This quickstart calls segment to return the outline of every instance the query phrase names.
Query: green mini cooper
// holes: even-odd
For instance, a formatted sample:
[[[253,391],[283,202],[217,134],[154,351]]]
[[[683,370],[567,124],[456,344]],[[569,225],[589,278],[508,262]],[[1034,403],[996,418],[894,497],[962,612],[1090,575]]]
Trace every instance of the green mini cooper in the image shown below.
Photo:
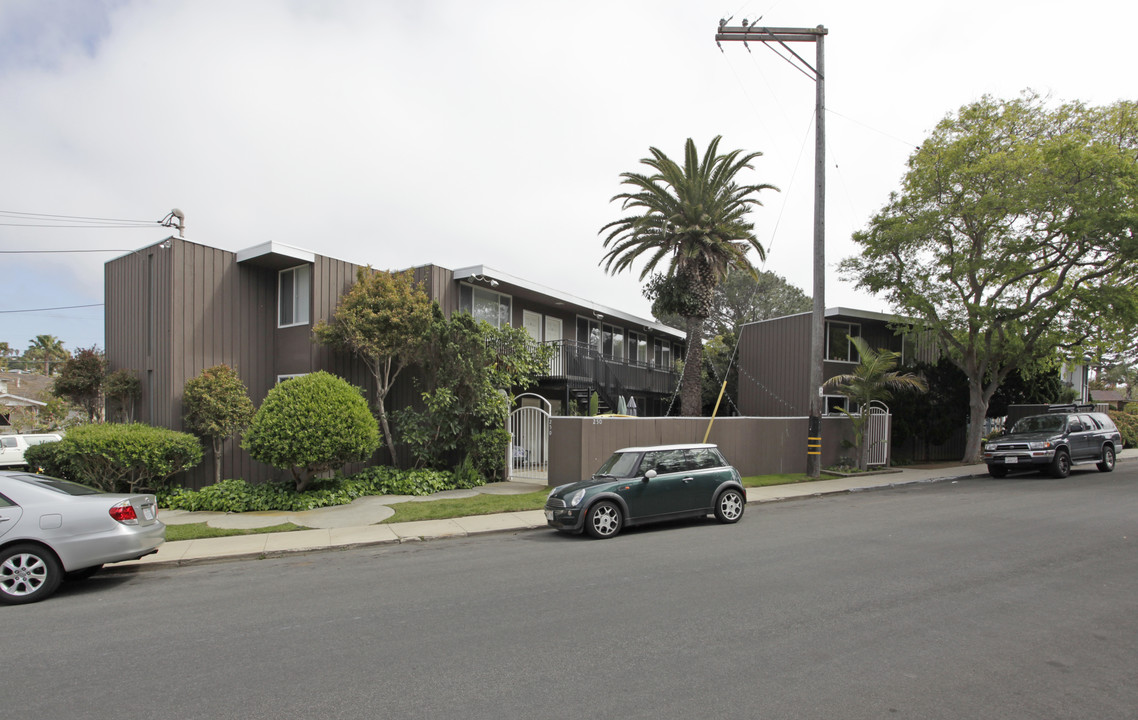
[[[616,451],[590,479],[555,487],[550,493],[545,506],[545,515],[550,526],[560,531],[585,532],[600,539],[614,537],[623,527],[657,521],[714,514],[720,522],[735,523],[743,516],[746,499],[739,472],[728,463],[714,444],[684,444],[627,448]]]

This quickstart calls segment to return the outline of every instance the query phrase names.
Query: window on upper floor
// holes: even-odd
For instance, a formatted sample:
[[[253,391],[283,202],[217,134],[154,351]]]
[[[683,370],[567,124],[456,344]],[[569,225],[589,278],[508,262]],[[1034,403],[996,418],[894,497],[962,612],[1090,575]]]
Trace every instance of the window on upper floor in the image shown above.
[[[826,360],[845,362],[859,362],[859,357],[856,348],[850,338],[860,336],[860,325],[842,322],[835,322],[827,321],[826,326],[826,351],[825,356]]]
[[[482,320],[499,329],[511,326],[511,296],[487,289],[465,284],[461,284],[460,289],[460,310],[472,315],[475,319]]]
[[[287,327],[306,324],[310,322],[311,288],[311,266],[306,264],[280,271],[278,287],[278,327]]]
[[[645,365],[648,361],[648,349],[647,336],[631,330],[628,334],[628,357],[629,361]]]
[[[604,357],[622,361],[625,359],[625,352],[624,329],[621,327],[604,324],[603,328],[602,337],[602,350]]]

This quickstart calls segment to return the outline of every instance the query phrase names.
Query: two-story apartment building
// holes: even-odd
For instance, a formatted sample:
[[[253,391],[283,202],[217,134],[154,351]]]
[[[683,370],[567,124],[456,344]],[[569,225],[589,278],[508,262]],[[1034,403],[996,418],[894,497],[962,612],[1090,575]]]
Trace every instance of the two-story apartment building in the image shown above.
[[[743,325],[739,341],[739,407],[743,415],[774,417],[808,415],[810,409],[811,313],[806,312]],[[902,364],[915,359],[935,361],[937,356],[934,346],[919,347],[913,334],[897,334],[896,328],[905,324],[905,319],[895,315],[837,307],[825,310],[823,380],[852,371],[861,360],[849,337],[863,337],[873,349],[887,349],[902,354]],[[851,410],[846,397],[836,393],[824,396],[825,413],[837,412],[839,407]]]
[[[371,376],[359,361],[314,342],[311,326],[332,315],[340,298],[355,280],[360,265],[271,241],[233,252],[173,237],[107,262],[105,267],[106,347],[110,370],[127,369],[137,372],[143,388],[136,418],[142,422],[181,430],[184,383],[208,367],[223,363],[236,368],[257,405],[275,383],[292,376],[326,369],[373,394]],[[535,341],[555,345],[555,356],[535,391],[550,401],[555,414],[566,413],[571,403],[584,403],[593,391],[613,410],[621,398],[634,401],[640,415],[664,415],[679,381],[673,362],[682,357],[684,334],[677,329],[482,266],[451,270],[434,264],[414,268],[415,277],[446,314],[465,311],[492,324],[525,328]],[[223,475],[254,480],[268,479],[274,473],[234,446],[224,457]],[[387,407],[395,408],[413,401],[414,389],[408,381],[393,389]],[[204,469],[186,482],[195,487],[210,481]]]

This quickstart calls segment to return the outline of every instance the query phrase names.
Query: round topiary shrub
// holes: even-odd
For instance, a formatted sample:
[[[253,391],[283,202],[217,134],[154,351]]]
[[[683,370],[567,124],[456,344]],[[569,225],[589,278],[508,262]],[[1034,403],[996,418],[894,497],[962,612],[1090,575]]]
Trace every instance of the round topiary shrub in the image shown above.
[[[380,439],[377,422],[371,413],[361,391],[347,382],[323,371],[287,380],[271,389],[255,415],[241,444],[254,459],[292,473],[298,491],[303,491],[315,474],[340,468],[348,462],[364,460],[371,456],[379,445]]]

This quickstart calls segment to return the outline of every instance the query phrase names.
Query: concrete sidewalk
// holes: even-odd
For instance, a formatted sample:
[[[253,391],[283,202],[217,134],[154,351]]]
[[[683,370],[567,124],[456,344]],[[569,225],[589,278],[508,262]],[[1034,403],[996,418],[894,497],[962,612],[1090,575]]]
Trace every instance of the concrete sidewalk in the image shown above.
[[[390,505],[452,497],[468,497],[479,493],[516,494],[541,490],[546,486],[527,483],[495,483],[473,490],[448,491],[423,498],[404,496],[383,496],[360,498],[349,505],[294,513],[281,512],[228,514],[162,511],[160,517],[167,524],[207,522],[213,527],[244,528],[268,527],[289,521],[312,529],[308,530],[167,542],[154,554],[141,559],[107,566],[106,571],[166,567],[214,561],[258,558],[323,550],[547,528],[543,510],[504,513],[439,520],[378,524],[395,513]],[[986,465],[943,464],[889,470],[884,472],[803,483],[747,489],[748,505],[878,489],[988,475]],[[1118,462],[1126,462],[1138,458],[1138,449],[1127,449],[1118,454]],[[1075,471],[1081,471],[1094,465],[1080,465]]]

